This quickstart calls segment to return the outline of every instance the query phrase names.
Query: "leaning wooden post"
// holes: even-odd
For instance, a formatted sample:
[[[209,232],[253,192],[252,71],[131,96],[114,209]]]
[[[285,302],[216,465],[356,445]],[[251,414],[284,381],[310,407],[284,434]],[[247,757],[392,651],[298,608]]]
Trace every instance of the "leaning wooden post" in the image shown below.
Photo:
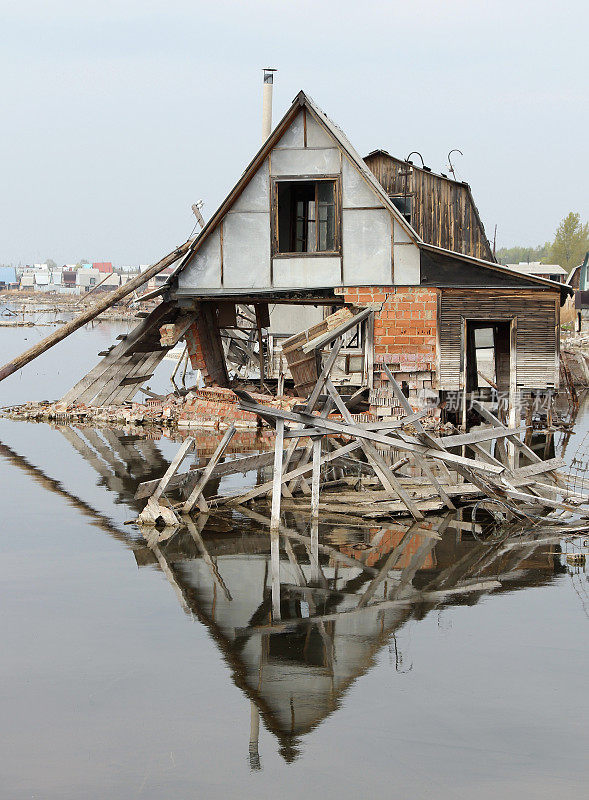
[[[166,524],[177,524],[178,521],[172,509],[160,506],[159,500],[171,480],[178,470],[182,462],[188,453],[193,447],[195,442],[194,438],[188,437],[182,444],[158,485],[148,501],[146,506],[139,516],[137,522],[141,524],[155,524],[159,516],[163,517]]]
[[[271,535],[271,567],[272,589],[272,610],[274,619],[280,619],[280,575],[279,552],[279,534],[283,459],[284,433],[284,420],[278,419],[276,425],[276,433],[274,467],[270,531]]]
[[[200,480],[194,488],[182,508],[182,513],[186,514],[190,513],[197,502],[201,511],[208,511],[208,506],[202,495],[202,493],[215,467],[225,451],[226,448],[234,434],[236,429],[233,423],[225,433],[205,469]]]

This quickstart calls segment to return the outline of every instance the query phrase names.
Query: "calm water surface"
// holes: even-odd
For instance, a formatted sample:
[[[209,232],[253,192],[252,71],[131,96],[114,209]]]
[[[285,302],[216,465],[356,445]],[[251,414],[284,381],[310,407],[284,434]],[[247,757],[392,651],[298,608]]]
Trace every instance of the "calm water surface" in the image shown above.
[[[324,552],[317,572],[301,539],[294,537],[280,555],[282,633],[267,634],[271,612],[270,542],[263,525],[239,515],[216,517],[150,547],[127,522],[142,505],[132,499],[139,481],[161,476],[178,445],[172,441],[142,439],[124,432],[69,429],[0,420],[3,529],[0,541],[0,706],[3,711],[0,797],[9,799],[253,797],[538,798],[585,796],[589,776],[586,687],[589,646],[589,599],[585,572],[568,567],[558,544],[544,544],[502,552],[434,517],[431,524],[443,531],[439,540],[426,531],[389,523],[368,528],[321,526],[320,541],[348,557],[345,563]],[[125,325],[85,329],[0,386],[0,405],[30,399],[54,399],[78,379]],[[499,577],[502,588],[402,604],[382,601]],[[354,610],[385,559],[393,558],[395,579],[379,585],[364,611]],[[1,330],[4,361],[30,343],[31,329]],[[583,410],[567,452],[573,453],[589,426],[589,413]],[[257,479],[250,474],[212,488],[224,492]],[[308,537],[307,519],[289,518],[291,530]],[[202,437],[198,455],[205,458],[217,439]],[[239,446],[254,450],[260,443],[243,436]],[[303,591],[300,582],[318,584],[318,591]],[[310,616],[324,617],[316,625],[304,621]]]

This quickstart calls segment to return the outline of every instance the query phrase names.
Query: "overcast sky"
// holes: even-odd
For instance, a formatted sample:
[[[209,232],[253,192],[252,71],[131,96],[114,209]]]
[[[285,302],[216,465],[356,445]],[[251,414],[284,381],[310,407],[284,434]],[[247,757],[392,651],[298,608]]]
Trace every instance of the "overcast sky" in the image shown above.
[[[454,158],[459,179],[469,181],[490,240],[497,223],[497,245],[536,244],[551,238],[560,219],[572,209],[589,218],[587,64],[588,1],[388,0],[208,1],[94,0],[3,0],[0,57],[1,114],[0,135],[0,263],[34,263],[50,257],[59,263],[110,260],[118,265],[153,262],[186,238],[194,225],[190,204],[202,198],[205,219],[209,218],[261,144],[261,67],[275,66],[274,123],[279,120],[300,88],[304,89],[346,133],[362,156],[379,146],[400,157],[418,149],[432,170],[445,171],[448,150],[459,147],[465,155]]]

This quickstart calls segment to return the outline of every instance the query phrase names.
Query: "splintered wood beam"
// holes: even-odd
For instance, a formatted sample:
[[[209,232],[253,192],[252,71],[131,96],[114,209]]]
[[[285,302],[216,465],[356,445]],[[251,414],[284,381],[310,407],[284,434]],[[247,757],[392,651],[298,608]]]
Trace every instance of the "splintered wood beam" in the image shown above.
[[[149,499],[146,506],[138,517],[138,522],[144,524],[155,524],[160,515],[167,524],[174,524],[173,519],[177,525],[178,521],[172,509],[160,506],[159,500],[169,483],[171,479],[176,473],[187,454],[193,449],[195,440],[189,436],[182,444],[168,468],[160,480],[155,490]]]
[[[140,383],[142,383],[150,378],[154,375],[151,372],[150,374],[123,378],[119,384],[121,387],[133,385]]]
[[[543,461],[536,453],[516,436],[508,436],[508,440],[528,458],[531,462],[536,463]],[[498,427],[507,428],[500,420],[483,406],[480,402],[475,400],[472,405],[475,411],[486,421]],[[562,478],[558,476],[554,472],[554,478],[561,484]]]
[[[73,320],[67,323],[45,338],[0,368],[0,381],[17,371],[46,351],[95,318],[112,305],[127,296],[154,276],[170,265],[187,252],[194,239],[189,239],[183,244],[176,248],[169,254],[136,277],[106,296],[84,311]]]
[[[452,447],[467,445],[489,441],[512,436],[517,436],[526,431],[526,426],[519,428],[491,428],[479,430],[470,433],[437,437],[433,440],[440,444],[446,449]]]
[[[315,385],[305,405],[305,409],[309,414],[314,410],[317,402],[322,390],[326,379],[329,375],[342,346],[342,342],[340,339],[334,346],[323,367]],[[284,463],[283,467],[286,472],[299,439],[296,435],[296,431],[291,431],[288,435],[292,435],[293,439],[290,443],[284,459]],[[326,404],[322,412],[322,416],[327,416],[329,409]],[[289,491],[293,491],[296,485],[289,486]]]
[[[111,349],[105,357],[82,378],[62,397],[61,402],[70,404],[76,402],[89,404],[92,399],[101,391],[107,381],[131,355],[141,351],[141,345],[152,336],[153,331],[165,316],[170,313],[173,308],[173,303],[161,303],[144,319],[131,330],[126,339]]]
[[[152,499],[157,501],[167,487],[171,479],[176,473],[187,454],[193,450],[195,442],[194,438],[188,437],[182,444],[173,459],[165,473],[160,480],[155,490],[151,496]]]
[[[257,486],[248,492],[240,496],[227,498],[225,502],[228,505],[241,505],[256,497],[266,494],[274,485],[274,479]],[[331,453],[322,456],[321,464],[326,464],[361,447],[360,442],[353,442],[339,448]],[[281,483],[286,483],[312,471],[313,466],[312,462],[303,465],[287,473],[283,473],[281,477]]]
[[[228,461],[217,463],[209,479],[240,473],[244,474],[250,471],[266,467],[273,463],[274,451],[269,451],[255,455],[244,456]],[[199,479],[204,471],[204,467],[196,469],[191,469],[187,472],[174,476],[169,483],[169,489],[189,490]],[[141,499],[149,496],[157,485],[158,479],[140,483],[135,493],[135,499]],[[303,452],[303,448],[298,448],[295,452],[295,457],[299,457]]]

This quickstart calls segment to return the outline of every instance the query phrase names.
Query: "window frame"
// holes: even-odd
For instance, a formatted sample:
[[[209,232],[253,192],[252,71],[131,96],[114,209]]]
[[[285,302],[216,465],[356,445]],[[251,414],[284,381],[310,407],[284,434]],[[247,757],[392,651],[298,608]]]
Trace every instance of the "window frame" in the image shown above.
[[[271,211],[270,215],[271,223],[271,252],[272,258],[308,258],[341,257],[342,251],[342,206],[341,173],[330,175],[298,175],[294,176],[282,175],[271,178]],[[278,232],[279,228],[278,221],[278,184],[283,183],[316,183],[329,181],[334,184],[335,213],[334,228],[334,249],[325,251],[301,252],[279,252]]]
[[[394,193],[387,195],[395,207],[408,223],[409,225],[413,224],[414,203],[415,197],[414,193],[410,192],[406,193]],[[406,204],[408,200],[410,204],[410,210],[408,216],[406,211],[399,209],[395,203],[395,199],[403,199]]]

